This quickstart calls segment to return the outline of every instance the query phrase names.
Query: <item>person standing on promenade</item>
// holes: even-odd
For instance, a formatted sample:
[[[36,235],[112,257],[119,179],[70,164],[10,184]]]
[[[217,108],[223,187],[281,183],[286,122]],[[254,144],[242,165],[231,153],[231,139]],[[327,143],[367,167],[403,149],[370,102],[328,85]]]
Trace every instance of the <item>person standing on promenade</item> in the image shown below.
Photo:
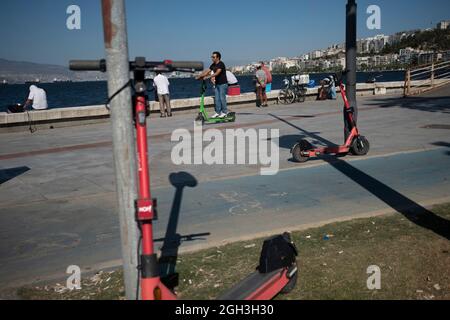
[[[228,82],[226,74],[226,69],[225,65],[221,60],[221,56],[220,52],[214,51],[211,57],[213,62],[209,69],[205,70],[196,78],[197,80],[201,79],[205,80],[210,78],[214,79],[215,89],[215,114],[210,117],[212,118],[225,118],[227,115],[227,103],[226,96],[228,88]]]
[[[265,66],[264,62],[261,62],[261,67],[264,72],[265,72],[267,81],[266,88],[266,93],[271,91],[272,89],[272,75],[268,67],[266,66]]]
[[[162,117],[166,117],[166,113],[168,117],[172,117],[170,98],[169,85],[170,85],[169,81],[166,76],[161,73],[162,72],[157,71],[156,74],[157,74],[153,81],[153,84],[157,91],[158,98],[160,105],[161,118]]]
[[[267,101],[266,89],[267,79],[266,73],[262,70],[262,66],[258,64],[256,74],[255,73],[256,78],[256,85],[257,97],[258,97],[262,107],[266,107],[268,106]]]

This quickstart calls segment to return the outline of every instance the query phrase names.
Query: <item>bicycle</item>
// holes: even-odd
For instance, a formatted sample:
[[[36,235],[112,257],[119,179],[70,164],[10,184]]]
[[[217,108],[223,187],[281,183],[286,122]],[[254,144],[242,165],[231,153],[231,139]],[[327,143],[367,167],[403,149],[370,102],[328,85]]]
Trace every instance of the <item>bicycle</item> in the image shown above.
[[[279,103],[287,105],[287,104],[291,104],[295,102],[298,102],[303,103],[306,99],[306,97],[307,89],[305,84],[301,84],[300,85],[299,80],[294,80],[295,84],[291,85],[289,80],[286,77],[283,81],[284,85],[284,88],[280,90],[278,97],[278,99]]]

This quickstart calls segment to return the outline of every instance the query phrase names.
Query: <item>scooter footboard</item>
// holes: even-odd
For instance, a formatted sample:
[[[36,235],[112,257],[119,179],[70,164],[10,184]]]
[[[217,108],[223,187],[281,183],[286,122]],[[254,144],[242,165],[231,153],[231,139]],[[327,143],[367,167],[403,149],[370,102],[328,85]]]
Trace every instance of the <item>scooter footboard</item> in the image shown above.
[[[281,235],[274,236],[264,241],[260,257],[260,263],[256,272],[250,275],[226,293],[219,297],[219,300],[269,300],[275,297],[278,293],[283,292],[287,293],[295,287],[297,276],[297,269],[296,258],[298,254],[297,250],[288,233]]]
[[[218,300],[269,300],[276,296],[288,283],[289,279],[287,276],[287,269],[283,268],[269,273],[261,273],[257,271],[250,275],[228,291],[218,298]]]

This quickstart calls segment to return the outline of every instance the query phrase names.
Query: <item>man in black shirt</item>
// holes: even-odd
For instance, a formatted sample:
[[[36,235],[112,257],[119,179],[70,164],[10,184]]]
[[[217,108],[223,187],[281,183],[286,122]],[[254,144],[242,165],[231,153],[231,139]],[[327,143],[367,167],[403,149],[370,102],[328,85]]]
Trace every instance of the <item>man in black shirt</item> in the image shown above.
[[[226,73],[226,69],[225,65],[221,60],[221,54],[218,52],[213,52],[212,57],[211,56],[213,62],[211,66],[196,78],[205,80],[210,78],[215,85],[215,114],[210,118],[223,118],[227,116],[227,105],[226,96],[228,88],[228,83]]]

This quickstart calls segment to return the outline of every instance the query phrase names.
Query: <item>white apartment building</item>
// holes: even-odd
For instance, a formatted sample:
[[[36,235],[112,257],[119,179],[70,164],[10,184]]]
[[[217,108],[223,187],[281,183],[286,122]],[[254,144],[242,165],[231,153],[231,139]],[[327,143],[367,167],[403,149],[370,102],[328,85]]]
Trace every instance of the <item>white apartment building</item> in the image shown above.
[[[450,20],[442,20],[444,21],[440,21],[437,25],[437,29],[446,30],[444,29],[449,29],[450,27]]]

